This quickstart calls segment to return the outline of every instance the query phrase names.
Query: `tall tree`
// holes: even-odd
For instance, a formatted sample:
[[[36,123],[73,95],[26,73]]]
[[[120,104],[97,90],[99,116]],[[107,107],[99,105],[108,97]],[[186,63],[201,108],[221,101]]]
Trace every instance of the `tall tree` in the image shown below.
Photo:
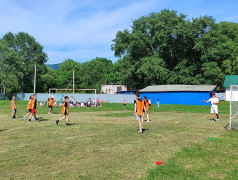
[[[44,63],[48,62],[47,61],[47,54],[43,52],[43,48],[35,39],[35,38],[24,32],[20,32],[14,35],[13,33],[9,32],[3,36],[2,40],[6,46],[7,46],[8,50],[1,51],[1,53],[7,53],[3,60],[8,67],[7,71],[3,71],[8,75],[15,76],[15,83],[18,85],[16,89],[12,89],[11,85],[8,85],[6,88],[8,92],[12,91],[25,92],[33,92],[34,67],[36,63],[37,67],[37,81],[40,82],[41,80],[41,74],[44,74],[46,71],[46,67]],[[40,91],[40,87],[36,87],[39,89]]]

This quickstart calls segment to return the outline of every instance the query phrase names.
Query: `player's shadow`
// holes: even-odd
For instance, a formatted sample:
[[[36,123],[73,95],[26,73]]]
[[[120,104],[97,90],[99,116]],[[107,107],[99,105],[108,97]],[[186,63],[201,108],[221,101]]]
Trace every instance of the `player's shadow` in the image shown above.
[[[24,118],[24,116],[16,116],[15,119],[22,118]]]
[[[146,131],[150,130],[148,129],[142,129],[143,132]]]
[[[0,132],[10,130],[8,129],[0,129]]]
[[[67,125],[72,126],[79,124],[80,123],[70,123]]]
[[[143,128],[142,131],[142,132],[149,131],[149,129],[147,129]],[[138,130],[139,132],[139,129]]]
[[[39,121],[48,121],[50,119],[45,119],[41,117],[40,116]]]

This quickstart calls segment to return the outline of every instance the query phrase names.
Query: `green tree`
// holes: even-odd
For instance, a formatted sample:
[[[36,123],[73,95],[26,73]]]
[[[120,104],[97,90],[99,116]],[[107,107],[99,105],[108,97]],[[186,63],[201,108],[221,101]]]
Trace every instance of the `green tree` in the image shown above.
[[[97,58],[88,62],[82,63],[82,68],[80,74],[81,74],[80,81],[80,88],[92,88],[100,90],[101,86],[101,84],[106,84],[111,83],[111,79],[112,79],[110,76],[112,69],[113,65],[112,61],[105,58]]]
[[[35,38],[24,32],[20,32],[14,35],[14,34],[10,32],[5,34],[1,40],[6,47],[5,49],[2,49],[0,53],[4,55],[0,56],[2,60],[8,68],[3,71],[6,77],[5,82],[10,77],[14,78],[14,85],[10,84],[6,84],[7,92],[33,92],[34,69],[34,65],[37,64],[37,82],[41,82],[41,75],[46,72],[46,67],[44,63],[48,62],[47,61],[47,54],[43,52],[43,48],[35,39]],[[41,92],[41,87],[37,85],[37,90]]]

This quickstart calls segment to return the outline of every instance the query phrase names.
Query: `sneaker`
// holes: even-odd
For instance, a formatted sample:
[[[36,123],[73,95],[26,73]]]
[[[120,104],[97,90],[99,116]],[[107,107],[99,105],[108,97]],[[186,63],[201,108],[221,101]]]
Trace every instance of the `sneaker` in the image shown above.
[[[211,121],[213,122],[217,120],[212,119]]]
[[[142,133],[142,129],[141,128],[138,132],[138,133]]]
[[[23,120],[26,120],[26,116],[22,117],[25,119]]]
[[[149,118],[146,122],[150,122]]]
[[[28,122],[33,122],[30,120],[28,120]]]
[[[216,121],[219,121],[219,119],[216,119]]]
[[[36,121],[37,122],[39,122],[38,118]]]
[[[66,123],[66,126],[70,126],[70,124],[68,123]]]
[[[56,125],[58,125],[59,124],[59,120],[56,120]]]

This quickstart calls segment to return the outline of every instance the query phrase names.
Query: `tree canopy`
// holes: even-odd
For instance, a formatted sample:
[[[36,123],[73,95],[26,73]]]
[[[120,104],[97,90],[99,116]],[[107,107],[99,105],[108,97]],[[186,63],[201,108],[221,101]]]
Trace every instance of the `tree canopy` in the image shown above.
[[[72,88],[73,74],[73,70],[75,73],[75,88],[95,88],[100,90],[101,84],[123,84],[128,85],[129,89],[136,90],[143,88],[149,85],[170,84],[212,84],[217,85],[222,88],[225,75],[238,74],[238,24],[230,22],[221,22],[217,23],[213,17],[209,16],[203,16],[191,19],[188,19],[186,15],[177,13],[177,11],[164,9],[158,13],[152,13],[133,20],[131,28],[118,31],[114,39],[111,48],[114,52],[114,55],[119,58],[115,63],[105,58],[96,58],[87,62],[79,63],[71,59],[65,60],[60,66],[58,70],[46,68],[47,54],[43,52],[43,47],[31,36],[26,33],[22,32],[15,34],[9,32],[0,39],[0,76],[1,90],[6,87],[7,92],[33,92],[33,83],[34,65],[37,64],[37,92],[47,92],[49,88]]]
[[[142,88],[148,85],[157,84],[215,84],[221,87],[224,79],[225,74],[237,74],[237,62],[238,24],[226,22],[216,23],[214,18],[210,16],[205,16],[188,20],[184,14],[179,14],[175,11],[167,10],[163,10],[159,13],[152,13],[147,16],[143,16],[133,22],[131,30],[127,30],[119,31],[113,41],[112,49],[117,57],[121,58],[120,62],[125,71],[130,71],[130,84],[132,88]]]

